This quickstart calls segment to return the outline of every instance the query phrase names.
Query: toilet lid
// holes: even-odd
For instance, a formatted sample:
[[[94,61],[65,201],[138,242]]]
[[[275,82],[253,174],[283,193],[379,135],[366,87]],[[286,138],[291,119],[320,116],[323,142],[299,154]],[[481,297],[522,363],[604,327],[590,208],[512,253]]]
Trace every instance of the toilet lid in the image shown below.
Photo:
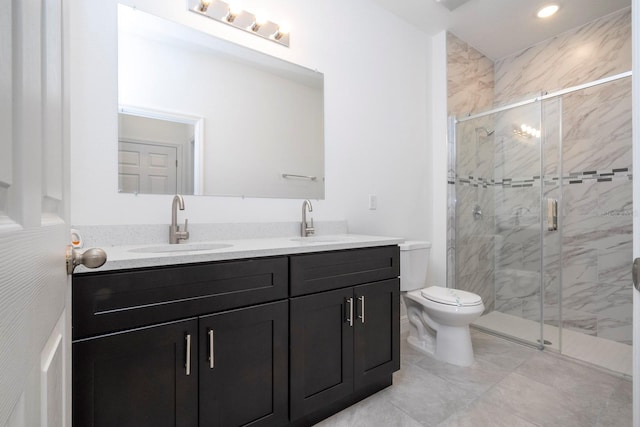
[[[432,286],[421,290],[421,295],[425,298],[438,303],[457,306],[471,306],[480,305],[482,301],[481,297],[476,294],[462,290],[447,288],[439,286]]]

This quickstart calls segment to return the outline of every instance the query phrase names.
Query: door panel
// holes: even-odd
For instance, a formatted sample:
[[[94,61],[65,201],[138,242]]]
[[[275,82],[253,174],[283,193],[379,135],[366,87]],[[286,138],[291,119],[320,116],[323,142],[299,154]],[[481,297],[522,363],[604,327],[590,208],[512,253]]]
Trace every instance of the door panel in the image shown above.
[[[353,287],[291,299],[290,313],[291,379],[290,383],[291,403],[291,419],[296,420],[348,395],[353,391],[353,328],[347,320],[349,314],[347,301],[353,297]]]
[[[260,427],[285,425],[288,420],[288,301],[273,303],[206,316],[200,318],[200,424],[204,426],[249,426]]]
[[[356,304],[356,311],[354,345],[354,368],[355,388],[361,388],[400,369],[400,361],[399,338],[400,329],[399,318],[399,278],[355,287],[354,292]]]
[[[119,191],[126,193],[165,194],[175,194],[177,190],[177,148],[165,145],[157,145],[150,143],[119,141]]]
[[[69,341],[66,307],[69,284],[64,261],[64,248],[69,240],[68,211],[68,175],[66,171],[68,142],[67,76],[63,53],[69,43],[62,24],[68,14],[67,5],[60,0],[3,1],[0,10],[0,53],[2,57],[0,68],[0,239],[0,347],[0,425],[70,425],[69,372],[69,353],[64,351]]]

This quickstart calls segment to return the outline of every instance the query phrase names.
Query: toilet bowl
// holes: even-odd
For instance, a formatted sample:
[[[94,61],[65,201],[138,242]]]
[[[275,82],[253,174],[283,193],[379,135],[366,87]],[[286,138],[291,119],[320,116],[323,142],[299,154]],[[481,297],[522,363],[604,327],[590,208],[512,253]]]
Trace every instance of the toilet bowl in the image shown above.
[[[478,318],[485,311],[481,297],[471,292],[437,286],[425,287],[430,249],[430,242],[409,241],[400,245],[401,255],[401,293],[406,307],[410,330],[407,340],[411,347],[425,354],[431,355],[437,359],[460,366],[470,366],[474,360],[469,324]]]

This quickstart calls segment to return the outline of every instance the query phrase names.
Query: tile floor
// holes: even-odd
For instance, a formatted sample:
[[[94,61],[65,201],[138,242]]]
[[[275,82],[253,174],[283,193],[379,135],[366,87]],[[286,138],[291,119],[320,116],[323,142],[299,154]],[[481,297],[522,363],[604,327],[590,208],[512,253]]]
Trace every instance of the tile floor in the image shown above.
[[[402,334],[401,370],[394,375],[394,385],[323,421],[317,426],[326,427],[361,427],[424,426],[451,427],[458,426],[483,427],[555,426],[566,427],[608,426],[615,427],[632,426],[632,386],[631,381],[574,362],[546,351],[540,351],[477,331],[471,331],[476,358],[474,365],[465,369],[437,361],[414,350],[406,345],[406,333]]]

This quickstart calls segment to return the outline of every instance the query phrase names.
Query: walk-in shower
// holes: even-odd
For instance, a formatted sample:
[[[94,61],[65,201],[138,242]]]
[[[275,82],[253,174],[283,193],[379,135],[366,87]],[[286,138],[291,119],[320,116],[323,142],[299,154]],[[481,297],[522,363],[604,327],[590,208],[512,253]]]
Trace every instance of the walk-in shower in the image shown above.
[[[632,257],[632,194],[631,85],[630,72],[618,75],[469,116],[450,119],[449,157],[449,211],[448,276],[449,286],[478,293],[483,299],[487,311],[473,326],[498,334],[561,353],[626,374],[631,374],[632,288],[628,265]]]

